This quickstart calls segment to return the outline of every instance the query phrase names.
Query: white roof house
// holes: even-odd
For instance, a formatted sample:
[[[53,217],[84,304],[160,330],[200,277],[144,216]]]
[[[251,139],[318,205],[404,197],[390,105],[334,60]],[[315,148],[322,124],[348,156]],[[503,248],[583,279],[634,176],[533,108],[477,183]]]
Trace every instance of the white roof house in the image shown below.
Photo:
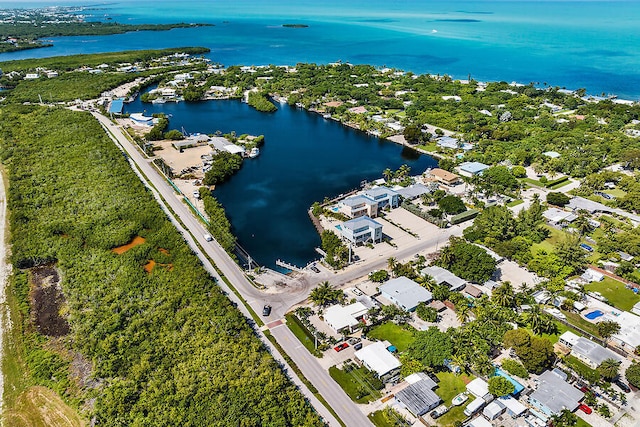
[[[616,312],[617,316],[604,315],[608,320],[612,320],[620,324],[621,328],[619,332],[611,337],[628,352],[633,352],[636,347],[640,346],[640,316],[627,312]]]
[[[411,311],[415,310],[419,303],[424,302],[429,303],[432,299],[432,294],[426,289],[407,277],[402,276],[389,280],[378,288],[382,296],[396,304],[399,307],[406,311]]]
[[[224,146],[224,149],[230,153],[234,154],[238,154],[240,155],[244,154],[245,150],[244,148],[234,144],[229,144]]]
[[[504,396],[506,397],[501,397],[497,399],[500,402],[507,408],[507,413],[513,417],[518,417],[528,409],[524,405],[517,400],[511,396]]]
[[[480,416],[475,418],[467,424],[465,425],[468,427],[493,427],[491,423],[483,417]]]
[[[505,411],[506,407],[499,400],[495,400],[488,404],[483,410],[482,414],[489,420],[493,420],[497,418]]]
[[[468,384],[467,383],[466,389],[473,395],[478,398],[486,399],[491,397],[488,388],[488,383],[484,380],[480,378],[476,378]]]
[[[553,224],[557,224],[561,222],[565,222],[570,223],[574,221],[577,217],[574,213],[562,210],[555,208],[550,208],[543,212],[543,217],[549,222]]]
[[[586,338],[578,336],[570,331],[565,331],[559,338],[559,342],[571,349],[571,354],[595,370],[605,359],[613,359],[620,362],[622,358],[612,351]]]
[[[391,379],[397,375],[401,366],[400,361],[387,350],[387,344],[384,342],[375,342],[355,352],[354,355],[356,359],[362,362],[365,367],[376,374],[383,381]]]
[[[463,289],[466,285],[466,281],[462,279],[445,269],[441,267],[437,266],[429,266],[421,270],[421,275],[426,275],[430,276],[435,280],[438,285],[445,284],[449,286],[451,291],[457,291]]]
[[[335,332],[339,332],[347,327],[349,330],[360,323],[360,319],[369,311],[360,301],[346,306],[335,305],[326,309],[324,313],[324,320]]]

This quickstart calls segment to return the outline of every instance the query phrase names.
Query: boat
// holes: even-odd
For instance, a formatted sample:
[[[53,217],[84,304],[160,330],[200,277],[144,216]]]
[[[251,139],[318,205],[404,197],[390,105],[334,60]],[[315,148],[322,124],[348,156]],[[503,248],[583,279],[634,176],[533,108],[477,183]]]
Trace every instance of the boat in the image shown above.
[[[254,158],[258,156],[260,151],[259,152],[259,148],[255,147],[251,149],[248,156],[250,158]]]
[[[325,119],[330,119],[332,117],[331,114],[327,113],[325,115],[324,113],[322,117]]]
[[[468,400],[468,395],[464,392],[459,394],[452,399],[452,406],[457,406],[461,405]]]
[[[162,104],[166,103],[166,100],[163,98],[156,98],[156,99],[151,100],[152,104]]]

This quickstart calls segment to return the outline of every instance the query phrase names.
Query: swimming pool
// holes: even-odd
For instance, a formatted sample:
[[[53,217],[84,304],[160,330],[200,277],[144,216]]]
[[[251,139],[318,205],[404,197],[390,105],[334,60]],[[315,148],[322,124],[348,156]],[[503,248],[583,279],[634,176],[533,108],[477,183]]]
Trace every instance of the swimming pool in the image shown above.
[[[513,393],[510,393],[514,396],[517,396],[524,388],[524,386],[513,378],[507,373],[500,368],[496,367],[495,370],[495,375],[498,376],[504,377],[514,385],[514,389]]]
[[[599,317],[604,315],[605,314],[601,311],[599,310],[595,310],[585,315],[586,318],[590,320],[594,320]]]
[[[342,229],[341,225],[336,225],[335,228],[341,231]]]

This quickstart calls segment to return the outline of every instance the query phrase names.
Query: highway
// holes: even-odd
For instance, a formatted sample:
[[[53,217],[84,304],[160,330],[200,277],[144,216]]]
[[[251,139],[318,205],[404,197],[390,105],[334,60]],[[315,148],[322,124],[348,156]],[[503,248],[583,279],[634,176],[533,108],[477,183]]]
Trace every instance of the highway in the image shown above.
[[[260,291],[251,284],[240,268],[216,241],[206,241],[203,235],[207,233],[204,225],[200,223],[166,180],[123,133],[121,129],[108,118],[96,112],[91,112],[95,117],[140,170],[134,169],[143,182],[148,186],[163,209],[212,276],[218,280],[218,284],[228,293],[229,298],[237,304],[240,311],[250,319],[252,318],[245,306],[225,284],[200,248],[210,257],[218,268],[256,313],[261,313],[263,304],[267,302],[273,306],[271,318],[277,313],[282,314],[295,303],[306,298],[308,287],[304,286],[277,294],[271,294]],[[286,327],[279,326],[274,328],[272,332],[278,343],[297,365],[305,376],[319,391],[341,420],[349,427],[372,426],[367,418],[305,348]],[[275,357],[287,366],[288,374],[309,400],[317,411],[330,426],[339,426],[338,421],[332,415],[308,389],[286,364],[277,350],[268,340],[260,330],[255,331]]]

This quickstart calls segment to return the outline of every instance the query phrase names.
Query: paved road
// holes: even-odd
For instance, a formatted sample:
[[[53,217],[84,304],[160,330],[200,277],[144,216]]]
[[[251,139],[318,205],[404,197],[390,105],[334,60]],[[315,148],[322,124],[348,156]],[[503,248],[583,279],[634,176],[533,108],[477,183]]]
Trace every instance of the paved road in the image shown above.
[[[348,427],[370,427],[371,423],[343,390],[338,386],[328,373],[318,362],[314,356],[309,353],[286,325],[282,325],[271,328],[271,333],[278,341],[282,346],[287,348],[287,353],[300,369],[306,378],[314,378],[313,383],[320,393]]]
[[[152,192],[164,208],[160,194],[166,203],[185,226],[186,231],[165,208],[165,211],[209,272],[218,279],[218,283],[227,291],[231,300],[235,301],[245,316],[252,318],[240,300],[228,289],[202,251],[195,243],[197,241],[211,259],[255,311],[260,312],[265,301],[282,306],[290,306],[292,301],[302,300],[306,289],[302,288],[290,293],[273,295],[258,290],[247,279],[238,265],[231,259],[217,242],[207,242],[204,238],[205,228],[194,216],[168,183],[129,141],[118,127],[106,117],[96,112],[92,113],[117,141],[131,159],[144,175],[143,182],[148,181],[153,187]],[[323,370],[315,358],[304,348],[287,327],[277,327],[272,334],[285,351],[299,366],[309,381],[316,387],[345,424],[349,426],[372,426],[367,418],[347,396],[337,383],[330,378],[327,372]],[[288,373],[328,424],[334,426],[340,425],[331,414],[300,381],[289,367]],[[260,337],[271,350],[272,354],[280,356],[263,334],[257,331]]]

